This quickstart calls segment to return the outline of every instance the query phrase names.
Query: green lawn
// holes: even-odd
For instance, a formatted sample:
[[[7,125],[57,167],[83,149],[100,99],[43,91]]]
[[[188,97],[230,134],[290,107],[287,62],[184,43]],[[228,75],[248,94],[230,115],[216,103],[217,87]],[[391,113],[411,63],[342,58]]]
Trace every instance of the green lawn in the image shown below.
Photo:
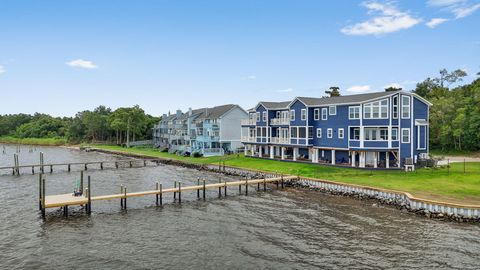
[[[222,157],[195,158],[178,156],[173,154],[163,153],[151,148],[132,148],[128,149],[116,146],[95,145],[99,148],[126,152],[147,155],[152,157],[169,158],[199,164],[218,164],[219,160],[224,160],[226,165],[259,170],[298,175],[342,182],[396,190],[408,192],[415,196],[427,199],[438,200],[455,203],[472,204],[480,204],[480,163],[466,163],[466,173],[463,172],[463,163],[453,163],[450,168],[426,169],[420,169],[412,173],[395,170],[365,170],[313,164],[298,163],[245,157],[241,155],[233,155]]]
[[[41,145],[56,146],[65,145],[67,144],[67,140],[63,138],[18,138],[7,136],[2,136],[4,137],[0,137],[0,143],[16,144],[35,145]]]

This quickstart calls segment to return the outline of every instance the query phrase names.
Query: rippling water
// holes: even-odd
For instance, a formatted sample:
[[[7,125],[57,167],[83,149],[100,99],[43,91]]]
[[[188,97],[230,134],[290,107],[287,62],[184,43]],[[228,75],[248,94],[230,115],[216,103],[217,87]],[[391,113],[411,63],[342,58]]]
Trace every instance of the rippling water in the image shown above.
[[[238,188],[229,188],[229,197],[219,199],[216,191],[207,191],[207,201],[197,201],[195,192],[182,193],[182,204],[171,203],[171,195],[165,198],[166,205],[155,208],[155,197],[128,199],[128,210],[120,210],[119,201],[94,202],[92,216],[87,216],[78,208],[71,207],[69,219],[63,218],[59,209],[48,209],[46,223],[41,218],[38,211],[38,176],[29,175],[30,169],[20,176],[10,176],[8,170],[0,178],[0,268],[9,269],[154,269],[288,269],[343,268],[371,269],[388,268],[437,268],[480,269],[480,226],[431,220],[383,206],[375,207],[369,202],[327,195],[312,191],[291,189],[255,192],[253,186],[249,189],[249,196],[238,195]],[[88,174],[92,176],[92,193],[97,194],[117,193],[121,184],[127,185],[129,191],[139,191],[153,188],[156,181],[162,182],[164,187],[170,187],[176,179],[185,185],[195,183],[199,176],[213,182],[235,178],[178,167],[162,165],[158,167],[95,170],[89,169]],[[19,156],[22,164],[38,163],[39,150],[45,152],[45,162],[111,160],[117,157],[96,153],[85,153],[74,150],[42,147],[31,153],[23,146]],[[47,194],[71,192],[79,172],[47,174]],[[8,146],[6,155],[2,155],[0,146],[0,167],[13,164],[14,147]]]

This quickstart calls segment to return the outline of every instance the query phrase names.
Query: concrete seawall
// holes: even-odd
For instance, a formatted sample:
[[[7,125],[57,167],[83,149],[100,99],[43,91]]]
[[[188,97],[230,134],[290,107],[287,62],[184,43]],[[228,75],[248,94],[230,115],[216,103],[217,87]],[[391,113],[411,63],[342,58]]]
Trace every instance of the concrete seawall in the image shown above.
[[[390,205],[430,218],[448,219],[460,222],[480,222],[480,205],[465,205],[422,199],[414,196],[407,192],[383,189],[351,184],[340,183],[334,181],[312,178],[302,177],[298,177],[293,185],[304,188],[308,188],[336,195],[354,197],[360,199],[372,199],[386,205]],[[152,158],[154,157],[138,154],[134,154],[111,150],[100,149],[94,148],[93,151],[132,157],[155,159],[157,162],[196,169],[252,178],[268,177],[267,178],[280,176],[278,173],[229,166],[207,165],[189,163],[172,159]]]

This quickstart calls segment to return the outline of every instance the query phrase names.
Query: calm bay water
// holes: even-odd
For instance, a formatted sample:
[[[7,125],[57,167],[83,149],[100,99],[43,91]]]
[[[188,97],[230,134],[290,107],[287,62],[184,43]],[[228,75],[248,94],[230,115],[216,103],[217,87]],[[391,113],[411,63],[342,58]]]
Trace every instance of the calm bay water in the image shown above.
[[[360,269],[403,268],[436,269],[441,268],[480,269],[480,226],[431,220],[382,206],[375,207],[369,202],[327,195],[312,191],[290,189],[255,193],[253,186],[249,189],[249,196],[238,195],[238,188],[229,188],[229,197],[219,199],[216,191],[207,191],[207,202],[197,201],[195,192],[182,193],[182,204],[171,203],[171,196],[166,196],[164,207],[155,207],[155,197],[128,199],[128,210],[120,210],[119,201],[93,203],[93,215],[87,216],[78,208],[70,208],[69,219],[63,218],[59,209],[48,209],[46,223],[41,219],[38,209],[38,175],[32,176],[29,168],[20,176],[12,176],[10,171],[0,171],[0,269],[198,269],[284,269],[353,268]],[[96,170],[92,168],[87,172],[92,178],[92,193],[97,194],[117,193],[121,184],[127,185],[129,191],[152,189],[157,181],[170,188],[176,179],[186,185],[195,183],[198,176],[212,182],[236,179],[222,175],[163,165],[157,167]],[[99,153],[87,153],[57,147],[38,147],[31,154],[24,145],[19,153],[21,164],[38,163],[39,150],[45,152],[45,162],[70,162],[123,159]],[[47,194],[72,192],[75,179],[79,177],[79,172],[47,174]],[[13,164],[14,147],[7,146],[7,154],[2,156],[0,144],[0,167]]]

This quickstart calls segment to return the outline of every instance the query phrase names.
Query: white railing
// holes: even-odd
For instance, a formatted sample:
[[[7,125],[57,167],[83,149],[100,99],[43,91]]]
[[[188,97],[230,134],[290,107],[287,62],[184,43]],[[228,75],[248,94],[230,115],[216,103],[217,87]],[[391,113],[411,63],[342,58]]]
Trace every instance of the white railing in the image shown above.
[[[273,125],[289,125],[290,120],[286,118],[273,118],[272,120],[271,118],[270,124]]]
[[[256,125],[256,120],[254,119],[242,119],[241,122],[242,125]]]
[[[288,144],[289,142],[289,138],[288,138],[272,137],[271,140],[272,143],[277,143]]]
[[[256,141],[256,137],[244,136],[242,136],[241,141],[246,142],[254,142]]]
[[[204,157],[215,156],[223,156],[224,154],[224,149],[222,148],[207,148],[205,149],[201,149],[201,153]]]

